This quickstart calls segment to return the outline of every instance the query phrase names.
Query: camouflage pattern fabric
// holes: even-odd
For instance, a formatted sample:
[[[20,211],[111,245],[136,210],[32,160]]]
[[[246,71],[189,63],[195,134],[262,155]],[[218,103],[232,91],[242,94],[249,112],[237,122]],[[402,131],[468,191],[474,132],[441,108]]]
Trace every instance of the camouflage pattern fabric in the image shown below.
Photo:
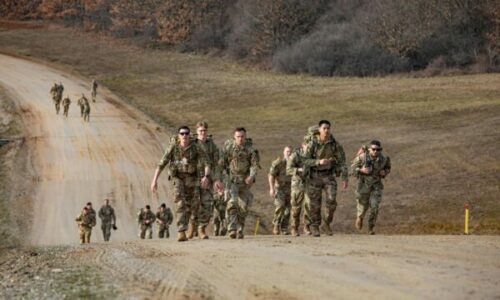
[[[95,214],[86,213],[88,214],[86,214],[82,212],[79,216],[75,219],[79,226],[79,236],[80,242],[81,244],[86,243],[90,243],[90,239],[91,235],[92,227],[94,227],[96,224]]]
[[[170,237],[169,230],[169,226],[172,224],[173,220],[173,216],[172,212],[170,208],[166,208],[163,212],[159,211],[156,214],[156,221],[158,225],[158,237],[160,238],[164,238],[164,237],[168,238]]]
[[[104,241],[109,241],[111,234],[111,230],[116,221],[116,218],[114,210],[110,205],[103,205],[100,209],[98,213],[98,215],[101,220],[101,227],[103,234]]]
[[[155,220],[156,218],[155,214],[151,211],[150,210],[148,211],[144,209],[142,209],[138,214],[138,220],[140,232],[139,237],[144,240],[147,236],[148,239],[152,239],[153,232],[152,228]]]
[[[286,174],[286,169],[287,161],[283,158],[280,157],[273,161],[270,168],[269,174],[275,178],[276,182],[276,186],[277,190],[274,203],[275,207],[273,222],[274,225],[279,225],[281,228],[286,230],[288,228],[290,216],[291,208],[291,176]]]

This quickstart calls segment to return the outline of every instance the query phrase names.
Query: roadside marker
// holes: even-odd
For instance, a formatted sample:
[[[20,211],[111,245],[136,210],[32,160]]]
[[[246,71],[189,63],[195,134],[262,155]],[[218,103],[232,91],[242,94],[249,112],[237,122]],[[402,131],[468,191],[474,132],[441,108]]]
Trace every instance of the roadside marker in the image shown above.
[[[469,233],[469,213],[470,207],[468,202],[467,201],[464,205],[465,213],[465,225],[464,232],[467,236]]]
[[[255,237],[258,233],[260,224],[260,218],[257,218],[256,223],[254,235]]]

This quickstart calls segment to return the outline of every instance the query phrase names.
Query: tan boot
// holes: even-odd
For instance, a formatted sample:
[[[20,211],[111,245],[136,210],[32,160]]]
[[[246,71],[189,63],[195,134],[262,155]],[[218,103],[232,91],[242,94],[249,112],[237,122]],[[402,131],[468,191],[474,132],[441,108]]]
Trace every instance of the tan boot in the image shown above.
[[[235,231],[230,231],[229,236],[231,239],[235,239],[237,236],[237,232]]]
[[[278,225],[274,225],[273,228],[273,234],[275,235],[279,235],[280,233],[280,226]]]
[[[312,236],[315,237],[320,237],[320,233],[319,226],[311,225],[310,227]]]
[[[198,235],[200,239],[209,239],[208,235],[206,233],[205,228],[204,226],[200,226],[199,228],[198,226]]]
[[[358,230],[362,230],[363,224],[363,219],[361,217],[357,217],[355,224],[356,229]]]
[[[291,235],[295,237],[301,236],[300,235],[298,229],[299,228],[293,227],[291,229]]]
[[[325,234],[329,235],[329,236],[333,235],[333,232],[329,224],[325,222],[324,222],[321,227],[321,228]]]
[[[192,239],[194,235],[195,230],[195,226],[194,226],[193,222],[189,222],[187,233],[187,238]]]
[[[237,238],[239,239],[243,239],[244,237],[243,231],[239,230],[237,234]]]
[[[310,225],[305,225],[304,228],[304,234],[307,235],[311,235]]]
[[[181,231],[183,232],[178,232],[178,237],[177,239],[179,242],[188,241],[188,239],[186,235],[185,231]]]

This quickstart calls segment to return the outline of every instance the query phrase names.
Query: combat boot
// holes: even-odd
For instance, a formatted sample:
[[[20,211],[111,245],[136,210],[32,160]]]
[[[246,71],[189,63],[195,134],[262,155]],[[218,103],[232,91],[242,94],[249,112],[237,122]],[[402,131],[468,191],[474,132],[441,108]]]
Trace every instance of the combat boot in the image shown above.
[[[304,228],[304,234],[307,235],[311,235],[310,225],[305,225]]]
[[[192,239],[194,235],[194,233],[196,229],[195,230],[194,222],[190,221],[188,226],[187,237],[190,239]]]
[[[320,233],[319,226],[313,225],[310,226],[311,233],[313,237],[320,237]]]
[[[281,234],[284,235],[290,235],[290,232],[289,232],[287,227],[282,227],[281,230]]]
[[[324,222],[321,227],[321,228],[325,234],[329,235],[329,236],[333,235],[333,232],[329,224],[325,222]]]
[[[198,235],[200,239],[209,239],[209,238],[205,231],[205,226],[202,226],[198,227]]]
[[[292,226],[291,231],[291,235],[295,237],[301,236],[300,235],[297,227]]]
[[[369,225],[369,235],[375,235],[374,226],[375,225]]]
[[[355,224],[356,229],[360,231],[361,229],[362,231],[363,223],[363,219],[361,217],[357,217]]]
[[[220,235],[223,236],[225,236],[227,232],[227,230],[224,226],[220,231]]]
[[[239,230],[237,234],[237,238],[239,239],[243,239],[244,237],[243,231],[241,230]]]
[[[178,232],[178,237],[177,239],[179,242],[188,241],[188,239],[186,235],[185,231],[180,231],[182,232]]]
[[[235,239],[237,237],[237,233],[234,229],[234,231],[230,231],[229,236],[231,239]]]
[[[280,226],[278,225],[274,225],[273,228],[273,234],[275,235],[279,235],[280,233]]]

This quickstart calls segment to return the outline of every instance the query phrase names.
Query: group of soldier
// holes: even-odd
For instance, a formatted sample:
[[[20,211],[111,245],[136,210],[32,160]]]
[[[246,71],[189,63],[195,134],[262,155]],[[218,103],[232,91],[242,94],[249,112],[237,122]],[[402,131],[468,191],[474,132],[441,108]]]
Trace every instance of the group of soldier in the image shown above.
[[[208,123],[199,121],[196,125],[196,134],[192,134],[188,126],[179,126],[176,136],[172,137],[156,169],[151,185],[152,192],[156,193],[160,175],[166,167],[168,171],[168,180],[172,182],[175,206],[174,210],[178,231],[177,240],[183,242],[197,236],[201,239],[208,239],[207,227],[213,215],[215,236],[229,234],[230,239],[243,239],[246,219],[253,197],[250,190],[255,181],[260,164],[259,152],[254,148],[252,140],[247,137],[246,129],[242,127],[235,128],[232,136],[219,150],[208,130]],[[337,204],[337,177],[341,178],[343,190],[347,189],[349,172],[343,147],[331,133],[331,122],[322,119],[317,126],[310,127],[299,149],[294,150],[289,145],[284,148],[283,155],[272,162],[268,176],[270,189],[269,194],[274,199],[276,208],[273,220],[273,233],[299,236],[300,217],[303,210],[303,230],[305,234],[319,237],[321,231],[329,235],[333,234],[332,227],[333,219]],[[365,216],[369,208],[368,229],[370,234],[375,234],[374,229],[384,186],[382,181],[390,173],[391,165],[389,157],[382,154],[382,147],[380,141],[374,140],[359,149],[351,165],[351,174],[359,179],[356,190],[357,214],[355,226],[358,230],[362,229]],[[162,204],[155,215],[149,205],[139,211],[137,219],[140,230],[140,238],[152,238],[152,230],[155,220],[159,227],[158,238],[169,237],[169,227],[173,221],[173,214],[169,208]],[[82,242],[89,242],[91,229],[95,224],[95,213],[87,205],[77,219],[81,227],[80,234]],[[114,210],[103,214],[102,228],[105,241],[109,240],[110,233],[115,221]],[[108,199],[102,209],[110,207]],[[324,205],[322,214],[322,201]]]
[[[60,84],[56,83],[51,87],[50,92],[56,110],[56,114],[59,114],[61,102],[63,106],[63,116],[68,117],[69,108],[71,103],[71,101],[68,94],[63,100],[62,98],[64,90],[64,85],[60,81]],[[80,108],[81,116],[85,122],[89,122],[90,118],[90,105],[89,100],[85,96],[83,92],[81,96],[77,101],[77,103]],[[92,80],[91,85],[91,90],[92,100],[95,104],[96,100],[97,92],[98,85],[96,80]]]
[[[93,209],[91,201],[90,203],[89,201],[75,220],[79,227],[79,235],[81,244],[90,243],[90,240],[92,229],[96,224],[96,211]],[[111,234],[111,229],[117,230],[116,223],[116,216],[113,208],[110,204],[110,200],[105,198],[105,202],[99,210],[98,215],[101,220],[101,228],[103,235],[104,241],[109,241]]]

